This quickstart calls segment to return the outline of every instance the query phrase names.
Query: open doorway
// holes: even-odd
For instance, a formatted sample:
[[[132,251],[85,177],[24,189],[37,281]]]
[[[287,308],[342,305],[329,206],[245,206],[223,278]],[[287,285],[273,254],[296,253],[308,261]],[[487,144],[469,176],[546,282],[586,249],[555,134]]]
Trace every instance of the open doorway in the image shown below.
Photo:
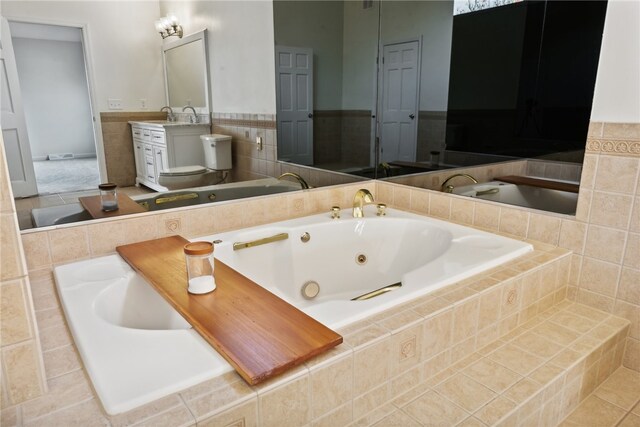
[[[96,189],[100,181],[95,134],[82,30],[82,28],[21,22],[9,22],[29,143],[39,195],[73,192]]]

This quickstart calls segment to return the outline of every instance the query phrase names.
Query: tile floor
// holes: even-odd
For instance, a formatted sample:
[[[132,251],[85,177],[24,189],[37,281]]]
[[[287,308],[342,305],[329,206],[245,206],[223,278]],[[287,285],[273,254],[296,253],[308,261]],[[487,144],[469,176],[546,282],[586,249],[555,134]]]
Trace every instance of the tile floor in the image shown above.
[[[65,204],[78,203],[78,197],[90,196],[99,194],[99,190],[92,190],[73,192],[65,192],[19,199],[15,199],[16,210],[18,218],[20,230],[33,228],[31,217],[31,209],[63,205]],[[122,187],[117,190],[131,196],[152,193],[155,192],[143,186],[138,187],[134,186]]]
[[[640,427],[640,373],[626,368],[620,367],[587,398],[561,423],[561,427],[583,427],[587,426],[602,427],[616,426],[623,427]]]

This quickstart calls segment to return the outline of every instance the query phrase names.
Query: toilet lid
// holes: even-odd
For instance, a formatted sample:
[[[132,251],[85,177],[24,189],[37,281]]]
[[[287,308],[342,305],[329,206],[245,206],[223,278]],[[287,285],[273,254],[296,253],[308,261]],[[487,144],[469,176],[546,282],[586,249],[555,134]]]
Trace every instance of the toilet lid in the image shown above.
[[[206,172],[206,168],[202,166],[195,165],[193,166],[187,166],[168,168],[161,171],[159,175],[166,176],[184,176],[197,175]]]

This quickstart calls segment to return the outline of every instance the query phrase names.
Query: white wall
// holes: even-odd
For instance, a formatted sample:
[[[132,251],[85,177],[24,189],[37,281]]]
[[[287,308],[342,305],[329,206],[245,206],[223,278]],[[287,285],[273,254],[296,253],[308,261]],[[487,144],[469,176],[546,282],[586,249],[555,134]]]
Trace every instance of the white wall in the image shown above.
[[[342,108],[343,34],[343,9],[341,1],[324,2],[320,1],[306,1],[302,2],[288,1],[274,1],[275,44],[284,46],[313,48],[314,58],[314,109],[325,110],[338,110]]]
[[[155,1],[8,1],[2,0],[1,13],[10,20],[15,18],[46,23],[68,25],[87,25],[88,43],[91,55],[89,59],[95,81],[96,111],[108,111],[107,104],[108,98],[123,99],[123,110],[128,111],[140,110],[140,98],[146,98],[149,110],[157,110],[165,104],[165,97],[161,53],[162,38],[155,32],[154,21],[160,17],[159,4]]]
[[[453,19],[453,1],[399,1],[397,2],[384,2],[381,7],[381,39],[382,43],[394,42],[422,36],[422,53],[420,95],[420,110],[445,111],[447,107],[451,43]]]
[[[96,155],[89,97],[82,46],[80,42],[42,40],[23,38],[13,38],[13,43],[32,155],[33,159],[44,159],[50,153],[73,153],[77,155]]]
[[[173,11],[180,20],[187,35],[207,27],[209,34],[209,54],[212,95],[212,111],[216,112],[272,114],[276,113],[275,90],[275,76],[273,6],[271,1],[160,1],[161,16]]]
[[[377,50],[379,2],[375,2],[371,8],[362,10],[362,2],[356,1],[344,1],[344,16],[343,69],[342,84],[343,88],[342,109],[370,110],[374,108],[375,101],[374,97],[376,81],[376,64]]]
[[[606,15],[601,53],[596,81],[595,91],[591,116],[591,121],[618,122],[640,122],[640,2],[636,0],[632,1],[622,0],[609,0]]]

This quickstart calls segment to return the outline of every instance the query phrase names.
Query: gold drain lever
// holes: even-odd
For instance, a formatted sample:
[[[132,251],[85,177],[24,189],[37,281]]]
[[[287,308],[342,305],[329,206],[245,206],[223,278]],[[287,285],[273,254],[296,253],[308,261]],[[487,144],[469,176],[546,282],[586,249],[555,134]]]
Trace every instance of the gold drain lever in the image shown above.
[[[243,249],[262,245],[270,243],[287,239],[289,237],[288,233],[281,233],[268,237],[255,240],[247,242],[237,242],[233,243],[233,249],[234,251]]]
[[[402,286],[401,282],[397,282],[397,283],[380,288],[361,295],[353,298],[352,297],[351,301],[358,301],[367,300],[399,288]]]

